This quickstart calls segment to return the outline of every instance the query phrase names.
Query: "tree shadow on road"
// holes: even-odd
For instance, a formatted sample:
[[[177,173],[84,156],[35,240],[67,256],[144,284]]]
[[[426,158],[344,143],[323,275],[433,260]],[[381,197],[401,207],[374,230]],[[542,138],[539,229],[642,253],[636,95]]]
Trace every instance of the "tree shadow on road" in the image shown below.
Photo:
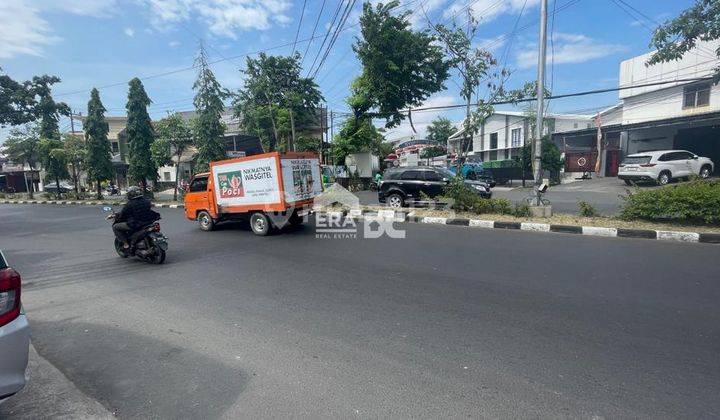
[[[191,350],[181,344],[172,343],[115,327],[110,327],[82,322],[64,320],[56,322],[32,322],[32,339],[38,353],[60,370],[71,381],[86,394],[95,399],[120,418],[216,418],[221,416],[237,399],[247,386],[248,376],[242,369]],[[182,335],[178,330],[170,333]]]

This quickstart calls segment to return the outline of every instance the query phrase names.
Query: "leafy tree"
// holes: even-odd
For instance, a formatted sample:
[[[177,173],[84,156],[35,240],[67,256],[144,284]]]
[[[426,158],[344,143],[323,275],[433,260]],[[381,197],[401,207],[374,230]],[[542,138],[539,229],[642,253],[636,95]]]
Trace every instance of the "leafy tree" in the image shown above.
[[[41,161],[47,178],[54,181],[56,186],[56,197],[59,199],[61,195],[60,188],[60,180],[69,178],[67,155],[62,141],[55,138],[45,138],[40,141],[39,146]]]
[[[55,102],[51,94],[52,85],[61,81],[58,77],[54,76],[43,75],[43,76],[34,76],[29,88],[33,95],[38,97],[37,104],[35,108],[36,117],[40,119],[40,136],[44,139],[59,139],[60,135],[58,124],[60,115],[70,116],[70,107],[65,102]]]
[[[544,135],[542,141],[541,167],[543,172],[547,171],[551,173],[558,173],[564,165],[560,150],[551,139],[550,135]],[[532,143],[528,142],[522,147],[520,155],[515,157],[515,160],[520,164],[524,171],[532,171],[533,154],[532,151]]]
[[[428,147],[422,150],[421,155],[420,153],[420,158],[426,159],[430,159],[439,156],[445,155],[446,151],[445,147],[441,146],[434,146],[432,147]]]
[[[84,166],[87,156],[86,140],[80,136],[69,133],[63,136],[63,143],[65,152],[70,168],[70,173],[73,183],[75,192],[79,194],[79,179],[80,173],[84,170]]]
[[[27,165],[32,172],[35,168],[39,159],[39,147],[40,139],[39,126],[36,124],[29,125],[11,130],[9,136],[4,143],[4,152],[11,161],[18,164]],[[27,173],[24,171],[24,179],[29,198],[33,199],[34,186],[28,182]]]
[[[193,143],[192,131],[190,126],[182,116],[178,114],[172,114],[167,117],[162,119],[156,124],[155,129],[157,137],[151,148],[154,161],[157,167],[166,165],[175,164],[175,181],[173,200],[177,201],[180,163],[180,159],[183,154]]]
[[[432,121],[431,125],[427,129],[427,139],[435,142],[442,146],[446,146],[448,139],[456,130],[452,123],[452,121],[446,118],[442,117],[438,117]]]
[[[101,181],[113,178],[114,173],[111,158],[111,151],[108,139],[109,126],[104,116],[106,110],[100,99],[98,90],[94,87],[91,92],[91,98],[88,103],[87,118],[83,124],[86,138],[87,156],[86,154],[85,166],[87,170],[88,178],[96,182],[97,192],[97,198],[102,199]]]
[[[720,2],[716,0],[697,0],[696,4],[683,12],[677,17],[665,23],[657,28],[653,35],[650,46],[658,50],[646,63],[650,65],[677,60],[681,59],[685,53],[696,47],[698,41],[710,41],[720,39]],[[720,66],[715,71],[715,82],[720,81]],[[716,56],[720,56],[720,47],[715,52]]]
[[[374,151],[378,157],[381,161],[386,158],[389,154],[394,153],[394,148],[392,144],[385,141],[384,137],[380,136],[376,141]]]
[[[256,58],[247,58],[244,86],[239,92],[234,103],[235,113],[248,132],[255,133],[259,136],[266,151],[279,150],[297,150],[297,145],[293,145],[293,138],[297,140],[298,134],[306,131],[309,126],[317,123],[317,110],[323,97],[313,79],[301,77],[300,54],[287,57],[279,56],[270,56],[262,53]]]
[[[32,93],[29,88],[29,82],[21,83],[14,80],[6,75],[0,75],[0,126],[9,125],[15,126],[31,122],[35,119],[34,113],[35,101]]]
[[[200,69],[193,87],[195,91],[194,104],[197,114],[196,118],[193,124],[193,128],[196,145],[198,152],[196,163],[196,171],[203,171],[207,170],[211,161],[221,160],[226,158],[224,135],[225,127],[221,120],[221,116],[224,110],[223,100],[229,95],[221,86],[208,65],[205,51],[201,44],[196,64]]]
[[[131,179],[142,184],[143,190],[147,189],[147,179],[155,180],[157,176],[157,169],[153,161],[150,148],[155,136],[151,121],[147,111],[147,106],[152,103],[144,89],[142,83],[138,78],[134,78],[129,83],[128,101],[126,107],[128,115],[128,119],[125,131],[127,136],[127,140],[129,149],[129,163],[128,174]]]
[[[365,2],[360,20],[361,36],[352,47],[363,67],[362,73],[356,81],[356,93],[362,93],[356,98],[355,106],[364,103],[358,110],[365,112],[373,108],[377,110],[376,116],[385,119],[387,128],[398,126],[405,117],[403,110],[409,107],[418,106],[432,94],[444,88],[443,84],[449,75],[449,63],[443,57],[442,48],[434,43],[435,39],[428,31],[413,31],[408,18],[412,12],[406,11],[397,16],[392,16],[391,11],[399,5],[398,0],[394,0],[384,4],[377,4],[374,8],[371,2]]]
[[[340,131],[333,140],[331,152],[336,162],[343,165],[346,156],[351,153],[374,152],[378,149],[383,137],[373,125],[371,119],[366,117],[362,118],[355,118],[351,117],[344,122]]]

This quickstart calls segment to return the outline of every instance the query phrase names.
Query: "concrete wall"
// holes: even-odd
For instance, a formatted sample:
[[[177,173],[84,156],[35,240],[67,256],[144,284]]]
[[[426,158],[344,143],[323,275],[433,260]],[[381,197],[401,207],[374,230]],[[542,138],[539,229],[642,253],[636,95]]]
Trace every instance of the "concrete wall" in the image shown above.
[[[713,85],[711,88],[709,105],[700,107],[683,109],[683,92],[684,86],[676,86],[660,90],[657,90],[624,99],[624,105],[622,115],[622,124],[632,124],[655,120],[670,118],[681,117],[720,111],[720,85]]]

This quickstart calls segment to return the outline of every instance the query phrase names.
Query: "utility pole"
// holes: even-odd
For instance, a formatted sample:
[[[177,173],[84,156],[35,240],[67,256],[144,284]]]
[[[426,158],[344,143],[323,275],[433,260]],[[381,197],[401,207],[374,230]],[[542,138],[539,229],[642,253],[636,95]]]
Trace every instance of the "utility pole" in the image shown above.
[[[330,145],[333,140],[334,136],[334,121],[333,119],[334,115],[332,110],[330,110],[330,133],[329,143]],[[333,159],[333,164],[335,163],[334,160],[334,156]]]
[[[70,109],[70,113],[71,127],[71,132],[73,135],[75,131],[74,128],[74,120],[73,116],[74,116],[72,109]]]
[[[542,148],[544,97],[544,87],[546,60],[546,54],[547,34],[546,30],[547,24],[547,0],[541,0],[540,19],[539,48],[537,82],[537,105],[536,128],[534,143],[533,163],[534,187],[534,205],[538,206],[542,205],[540,187],[542,183],[542,171],[541,164]]]

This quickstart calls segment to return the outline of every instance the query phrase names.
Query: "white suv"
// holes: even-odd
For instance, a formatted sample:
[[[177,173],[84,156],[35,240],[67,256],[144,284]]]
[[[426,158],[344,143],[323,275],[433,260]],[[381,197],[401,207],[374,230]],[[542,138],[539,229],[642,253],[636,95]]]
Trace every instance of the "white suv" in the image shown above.
[[[634,182],[643,181],[652,181],[662,185],[669,183],[671,179],[684,178],[695,174],[703,178],[708,178],[714,169],[714,163],[708,158],[698,156],[690,152],[682,150],[663,150],[638,153],[627,156],[620,165],[619,169],[618,178],[624,180],[626,184],[630,185]]]

